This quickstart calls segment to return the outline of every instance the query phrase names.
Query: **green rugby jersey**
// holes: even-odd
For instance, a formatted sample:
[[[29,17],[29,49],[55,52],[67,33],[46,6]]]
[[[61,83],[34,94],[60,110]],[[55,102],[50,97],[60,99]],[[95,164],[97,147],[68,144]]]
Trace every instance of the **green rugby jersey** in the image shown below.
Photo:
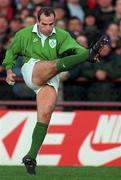
[[[81,52],[84,48],[77,43],[70,35],[70,34],[62,29],[55,27],[54,30],[50,36],[46,37],[47,38],[43,41],[41,37],[33,30],[37,25],[36,24],[33,26],[29,26],[17,32],[11,44],[6,53],[5,59],[4,59],[2,64],[5,68],[6,70],[9,69],[13,68],[15,66],[16,62],[18,56],[23,56],[24,60],[24,63],[29,61],[30,58],[45,60],[53,60],[59,58],[65,52],[69,50],[74,50],[75,53],[73,54],[77,54]]]

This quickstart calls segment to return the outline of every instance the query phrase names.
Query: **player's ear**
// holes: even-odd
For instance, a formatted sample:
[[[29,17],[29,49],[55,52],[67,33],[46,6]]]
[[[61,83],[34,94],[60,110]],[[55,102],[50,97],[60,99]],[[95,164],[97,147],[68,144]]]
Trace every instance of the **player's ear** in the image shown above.
[[[36,18],[36,22],[38,26],[40,23],[41,22],[37,19],[39,18]]]
[[[40,20],[40,19],[38,15],[36,15],[36,21],[39,26]]]
[[[39,21],[36,21],[37,25],[39,25]]]

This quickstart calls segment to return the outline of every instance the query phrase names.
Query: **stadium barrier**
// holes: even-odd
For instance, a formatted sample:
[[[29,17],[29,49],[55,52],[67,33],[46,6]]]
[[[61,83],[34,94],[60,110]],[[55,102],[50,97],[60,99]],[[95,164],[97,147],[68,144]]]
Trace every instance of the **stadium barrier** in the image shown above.
[[[85,100],[76,100],[76,102],[74,98],[73,97],[74,101],[72,100],[70,96],[69,96],[67,100],[66,98],[63,102],[62,100],[57,102],[57,107],[61,107],[61,110],[63,106],[64,108],[68,107],[72,107],[77,108],[87,107],[89,109],[91,107],[97,107],[95,108],[105,107],[119,108],[120,110],[121,105],[121,101],[120,90],[119,86],[117,86],[119,95],[119,99],[113,99],[113,100],[109,98],[108,100],[103,100],[99,101],[98,98],[94,101],[92,100],[88,100],[88,98]],[[22,99],[17,101],[17,98],[14,102],[14,100],[11,101],[11,99],[9,100],[2,98],[2,100],[0,100],[0,106],[11,107],[16,108],[13,106],[19,107],[17,108],[21,107],[20,108],[24,106],[31,108],[32,106],[34,107],[36,106],[36,102],[33,99],[27,100],[26,101]],[[76,82],[75,80],[73,83],[77,83],[81,85],[76,88],[79,89],[79,87],[89,83],[92,82],[96,82],[103,83],[112,82],[112,81],[103,81],[89,80],[85,80],[85,79],[81,77],[82,78],[78,78]],[[16,77],[16,82],[23,82],[23,79],[20,77]],[[121,81],[121,78],[117,79],[118,80],[113,81],[114,82],[119,85]],[[5,82],[5,77],[0,77],[0,82]],[[78,91],[76,94],[77,98],[78,96]],[[101,94],[97,94],[97,96],[101,96]],[[112,98],[114,95],[115,94],[111,94]],[[106,92],[106,94],[107,96],[109,92]],[[115,91],[112,93],[116,93]],[[74,92],[72,91],[71,91],[72,93]],[[69,81],[68,84],[70,83]],[[5,84],[7,85],[6,82]],[[73,85],[75,84],[70,84]],[[70,97],[70,101],[69,99]],[[2,89],[2,86],[1,87]],[[8,86],[7,87],[8,89]]]
[[[111,101],[107,102],[92,102],[84,101],[86,102],[82,101],[81,102],[79,101],[59,101],[61,102],[57,102],[57,106],[62,107],[78,107],[76,108],[81,107],[121,107],[121,102],[109,102]],[[6,107],[17,106],[15,107],[20,106],[29,106],[29,108],[32,106],[36,106],[36,101],[30,100],[32,101],[28,100],[30,101],[24,100],[18,101],[14,100],[16,101],[12,100],[14,101],[9,100],[11,101],[4,100],[6,101],[1,100],[3,101],[0,100],[0,106],[8,106]]]

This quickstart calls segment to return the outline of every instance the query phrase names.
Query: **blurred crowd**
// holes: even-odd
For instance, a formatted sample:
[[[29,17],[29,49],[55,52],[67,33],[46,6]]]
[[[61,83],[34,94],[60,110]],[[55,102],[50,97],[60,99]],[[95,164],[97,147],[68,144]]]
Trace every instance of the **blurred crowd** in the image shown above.
[[[10,43],[16,32],[22,28],[36,23],[36,15],[39,9],[43,6],[49,5],[53,7],[56,14],[56,26],[60,27],[68,31],[75,40],[81,45],[87,48],[89,48],[91,45],[101,33],[106,33],[110,36],[111,40],[111,47],[105,47],[101,53],[102,59],[101,63],[97,64],[92,64],[88,62],[81,63],[78,67],[69,72],[63,73],[61,75],[61,79],[60,98],[69,101],[87,101],[121,101],[121,82],[115,82],[121,78],[121,0],[57,0],[59,1],[53,0],[0,0],[0,77],[5,77],[5,72],[1,65],[5,55],[6,50]],[[4,82],[0,81],[0,99],[21,99],[35,99],[35,94],[22,82],[18,82],[13,86],[9,86]],[[20,69],[22,65],[22,57],[18,57],[17,64],[14,70],[18,77],[21,77],[21,73]]]

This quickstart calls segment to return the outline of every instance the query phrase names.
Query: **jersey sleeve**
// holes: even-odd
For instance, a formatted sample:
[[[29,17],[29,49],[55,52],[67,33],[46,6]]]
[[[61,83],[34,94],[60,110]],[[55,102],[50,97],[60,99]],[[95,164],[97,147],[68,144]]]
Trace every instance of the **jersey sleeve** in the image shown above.
[[[20,55],[21,55],[21,40],[19,34],[16,33],[16,34],[11,43],[7,51],[6,52],[5,59],[4,59],[2,64],[3,66],[6,70],[9,69],[13,68],[15,66],[17,57]]]
[[[63,37],[63,41],[59,44],[58,53],[58,54],[60,57],[69,55],[80,54],[83,49],[86,49],[84,47],[78,44],[75,40],[76,39],[73,39],[69,33],[65,33],[67,34]]]

